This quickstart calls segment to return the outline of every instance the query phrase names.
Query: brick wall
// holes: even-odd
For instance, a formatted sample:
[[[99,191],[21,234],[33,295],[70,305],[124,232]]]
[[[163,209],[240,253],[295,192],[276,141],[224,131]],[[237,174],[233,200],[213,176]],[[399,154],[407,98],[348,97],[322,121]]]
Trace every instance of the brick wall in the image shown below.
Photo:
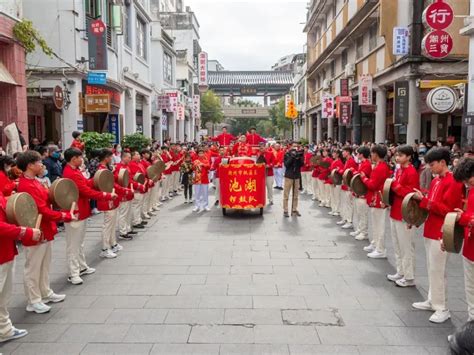
[[[12,39],[13,35],[12,31],[15,21],[0,13],[0,60],[10,73],[19,85],[17,86],[0,83],[0,121],[3,121],[3,127],[15,121],[28,142],[28,126],[27,105],[26,86],[25,63],[25,54],[23,48]],[[5,147],[6,143],[2,127],[1,140],[1,144]]]

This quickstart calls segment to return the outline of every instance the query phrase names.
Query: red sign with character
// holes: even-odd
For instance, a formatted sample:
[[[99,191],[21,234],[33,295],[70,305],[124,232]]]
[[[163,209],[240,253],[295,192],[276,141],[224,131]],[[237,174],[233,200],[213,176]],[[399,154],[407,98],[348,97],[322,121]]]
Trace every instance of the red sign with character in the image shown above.
[[[248,209],[263,208],[265,205],[266,194],[265,177],[265,164],[250,164],[240,163],[222,164],[219,168],[219,175],[221,191],[220,201],[223,209]]]
[[[423,14],[423,18],[428,26],[436,30],[441,30],[445,29],[450,26],[452,22],[454,17],[454,13],[452,7],[447,3],[438,0],[433,3],[426,8]]]
[[[437,30],[429,33],[423,38],[423,48],[427,55],[433,58],[443,58],[449,55],[453,47],[453,42],[452,38],[448,32],[441,30]]]

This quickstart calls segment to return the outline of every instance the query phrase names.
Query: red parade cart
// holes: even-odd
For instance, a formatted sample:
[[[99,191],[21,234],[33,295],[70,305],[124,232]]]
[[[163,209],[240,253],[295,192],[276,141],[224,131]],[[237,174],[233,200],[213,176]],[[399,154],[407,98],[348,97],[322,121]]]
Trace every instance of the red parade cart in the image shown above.
[[[219,170],[220,196],[220,202],[222,207],[223,215],[226,215],[227,209],[237,209],[241,210],[260,209],[260,215],[263,215],[263,209],[266,203],[265,164],[260,164],[256,163],[254,158],[246,157],[237,157],[235,158],[230,158],[228,162],[220,165]]]

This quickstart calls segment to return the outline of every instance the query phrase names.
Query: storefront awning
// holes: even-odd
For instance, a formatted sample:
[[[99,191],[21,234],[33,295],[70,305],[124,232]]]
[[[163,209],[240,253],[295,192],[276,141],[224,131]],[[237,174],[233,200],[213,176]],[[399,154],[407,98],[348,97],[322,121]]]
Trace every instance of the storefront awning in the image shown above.
[[[17,84],[13,77],[8,70],[3,64],[4,63],[0,62],[0,83],[5,83],[13,85],[20,85],[18,84]]]

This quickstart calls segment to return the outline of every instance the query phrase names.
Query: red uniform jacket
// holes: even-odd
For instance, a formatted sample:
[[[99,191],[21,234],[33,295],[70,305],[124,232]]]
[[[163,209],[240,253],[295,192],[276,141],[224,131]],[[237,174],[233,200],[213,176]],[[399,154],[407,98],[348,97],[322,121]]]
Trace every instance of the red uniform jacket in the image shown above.
[[[171,160],[172,162],[172,157],[170,153],[166,151],[164,151],[161,155],[162,160],[166,163],[169,163]],[[172,166],[171,166],[162,173],[165,175],[170,175],[172,172]]]
[[[215,158],[213,164],[212,162],[212,166],[210,170],[215,171],[215,177],[216,179],[219,178],[219,167],[221,164],[223,158],[229,158],[225,156],[222,156],[224,157],[219,156]]]
[[[6,198],[0,193],[0,261],[0,265],[7,263],[12,261],[18,253],[15,241],[21,241],[25,245],[34,245],[37,243],[32,240],[33,235],[33,231],[31,228],[21,227],[8,223],[6,212]]]
[[[343,169],[340,169],[338,170],[339,174],[343,175],[344,174],[346,170],[353,169],[351,170],[356,171],[358,170],[358,166],[354,159],[351,156],[345,163]],[[342,190],[347,191],[349,190],[349,187],[343,184],[341,187]]]
[[[139,186],[140,184],[136,182],[132,179],[130,177],[129,182],[129,183],[126,189],[124,189],[125,195],[120,195],[119,193],[120,202],[124,202],[133,200],[134,196],[134,194],[131,189],[131,186],[138,191],[140,187]],[[122,163],[119,163],[115,166],[114,173],[115,182],[118,183],[118,175],[121,169],[125,169],[129,172],[129,176],[131,176],[131,174],[129,166]]]
[[[256,146],[260,144],[261,143],[265,143],[266,141],[266,140],[256,133],[250,134],[252,133],[247,133],[246,136],[246,140],[248,144],[252,146]]]
[[[57,233],[57,227],[56,222],[63,220],[66,222],[71,222],[71,217],[70,212],[62,212],[56,211],[51,208],[52,202],[49,198],[49,190],[42,185],[38,180],[25,177],[24,176],[19,177],[18,192],[25,192],[31,195],[37,205],[38,211],[42,216],[42,220],[40,228],[46,240],[49,241],[54,240],[54,237]]]
[[[372,170],[372,166],[369,160],[367,159],[364,160],[364,161],[359,164],[357,170],[353,172],[356,173],[364,172],[365,176],[369,178],[371,178],[370,177]],[[354,194],[353,192],[353,196],[357,196]],[[358,196],[361,197],[362,199],[362,196]]]
[[[414,166],[410,164],[408,167],[404,168],[402,167],[397,170],[395,174],[395,179],[392,183],[391,189],[393,193],[393,200],[390,213],[390,217],[395,220],[402,221],[402,202],[404,197],[409,193],[413,192],[415,188],[420,190],[419,176]]]
[[[312,173],[312,177],[318,179],[319,179],[319,176],[321,172],[321,167],[317,165],[318,166],[315,166]]]
[[[79,169],[75,168],[68,164],[65,165],[63,172],[63,177],[73,180],[77,187],[79,191],[79,197],[77,205],[77,209],[79,210],[79,220],[83,220],[87,218],[91,215],[90,200],[93,199],[99,201],[105,200],[106,201],[112,200],[112,195],[108,193],[104,193],[93,188],[93,179],[87,180],[83,175]]]
[[[370,207],[378,208],[382,208],[381,202],[382,192],[385,180],[390,177],[391,173],[390,169],[386,162],[380,161],[375,167],[372,171],[370,177],[363,176],[362,179],[368,190],[366,195],[366,199],[367,203]]]
[[[81,141],[74,139],[70,147],[72,148],[76,148],[84,152],[85,148],[85,143]]]
[[[330,167],[329,170],[329,174],[335,169],[339,170],[343,169],[344,165],[342,161],[343,160],[337,159],[332,162]],[[333,182],[328,175],[327,179],[325,180],[325,184],[329,184],[333,185]]]
[[[252,150],[250,146],[246,143],[239,142],[235,144],[233,148],[233,155],[237,157],[247,156],[251,156],[252,154]]]
[[[212,137],[211,140],[219,143],[220,146],[226,146],[230,145],[231,141],[233,141],[237,139],[236,137],[231,134],[227,133],[223,133],[215,137]]]
[[[265,151],[264,155],[266,162],[266,176],[274,176],[273,168],[275,164],[275,156],[272,150],[269,150]]]
[[[429,192],[427,197],[424,197],[419,206],[429,211],[429,214],[424,226],[424,237],[437,240],[442,238],[442,228],[446,214],[453,211],[456,208],[462,208],[463,192],[463,184],[455,180],[451,172],[447,172],[444,177],[436,177],[431,183]]]
[[[326,168],[320,166],[320,170],[319,179],[323,181],[326,181],[328,178],[330,171],[330,167]],[[329,163],[331,165],[333,161],[333,159],[329,157],[326,157],[321,161]]]
[[[144,159],[141,159],[140,162],[143,167],[144,167],[146,174],[147,175],[145,175],[148,179],[147,183],[149,188],[151,188],[155,186],[155,182],[148,178],[147,168],[153,164],[149,161]],[[178,167],[179,169],[179,166]]]
[[[311,169],[311,164],[310,160],[313,155],[311,152],[308,152],[304,154],[304,164],[301,168],[301,172],[309,172],[313,169]]]
[[[471,187],[469,191],[467,206],[467,210],[461,215],[459,222],[460,225],[465,227],[465,238],[463,246],[463,256],[470,260],[470,261],[474,261],[474,188]]]
[[[141,162],[137,162],[131,161],[129,164],[130,173],[130,177],[133,181],[133,177],[138,173],[140,173],[147,177],[146,170],[144,167]],[[148,190],[148,179],[146,179],[145,184],[141,184],[137,183],[137,187],[136,191],[137,191],[142,194],[145,194]]]
[[[10,179],[3,170],[1,171],[0,172],[0,191],[1,191],[3,195],[7,197],[11,195],[11,194],[15,188],[15,182],[11,180]]]
[[[283,161],[285,153],[283,149],[279,149],[281,150],[274,150],[273,153],[275,158],[274,161],[274,167],[277,168],[282,168],[283,166]]]
[[[193,164],[194,177],[193,184],[209,184],[209,179],[208,174],[210,167],[210,163],[206,157],[202,157],[194,161]]]

